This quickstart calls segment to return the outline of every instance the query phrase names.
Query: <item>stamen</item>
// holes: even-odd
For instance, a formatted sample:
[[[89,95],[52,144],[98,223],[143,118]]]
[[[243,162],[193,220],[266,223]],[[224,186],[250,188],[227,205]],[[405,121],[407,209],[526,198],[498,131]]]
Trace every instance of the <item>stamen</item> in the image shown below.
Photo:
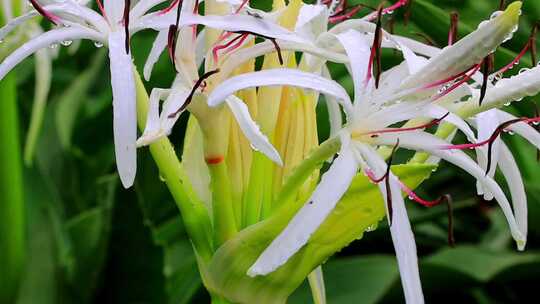
[[[222,49],[225,49],[229,47],[239,40],[242,42],[247,38],[248,34],[241,34],[224,44],[215,46],[212,50],[213,58],[215,63],[219,62],[218,61],[218,51]],[[237,45],[239,44],[235,44],[234,47],[236,48],[238,47]]]
[[[366,170],[366,173],[369,179],[374,183],[379,183],[384,180],[385,184],[387,199],[387,206],[389,217],[390,226],[392,223],[393,212],[392,205],[392,195],[389,180],[390,173],[391,171],[391,167],[394,155],[397,150],[399,146],[399,137],[396,143],[392,149],[390,156],[387,161],[387,168],[385,174],[380,178],[376,178],[371,170]]]
[[[124,19],[125,39],[125,45],[126,53],[129,54],[130,50],[130,37],[129,32],[130,14],[131,0],[125,0],[124,13],[123,19]]]
[[[437,119],[432,120],[431,122],[414,127],[402,128],[389,128],[375,131],[371,131],[366,133],[361,133],[361,135],[374,135],[388,133],[394,133],[412,131],[429,128],[437,125],[442,121],[449,115],[450,115],[450,112],[447,112],[446,114],[441,117]]]
[[[36,10],[36,11],[49,21],[55,25],[59,25],[61,20],[60,17],[57,16],[46,10],[39,4],[37,0],[29,0],[31,4]]]
[[[186,99],[183,105],[175,112],[167,116],[171,119],[176,117],[176,116],[187,108],[191,102],[196,91],[206,79],[207,79],[211,76],[219,72],[219,69],[218,69],[207,72],[200,77],[196,82],[190,93]]]
[[[449,194],[444,195],[435,200],[431,201],[425,200],[421,198],[411,189],[407,187],[404,183],[400,182],[401,187],[403,191],[407,194],[410,199],[424,206],[430,208],[442,204],[443,202],[447,204],[448,226],[448,242],[451,247],[455,246],[454,230],[453,226],[453,200]]]
[[[220,155],[220,156],[215,157],[211,157],[205,158],[206,163],[210,165],[215,165],[221,163],[223,160],[224,162],[224,157]]]
[[[403,16],[404,20],[403,21],[405,26],[407,26],[410,20],[410,18],[412,14],[412,8],[413,0],[409,0],[407,5]]]
[[[388,7],[382,9],[382,14],[390,14],[396,10],[397,9],[407,4],[408,2],[408,0],[400,0]],[[371,21],[372,21],[378,18],[378,11],[377,13],[373,13],[365,18],[366,20]]]
[[[473,75],[480,69],[481,65],[482,64],[479,64],[475,66],[474,67],[469,73],[465,73],[464,77],[459,81],[454,84],[449,88],[438,94],[432,98],[432,101],[435,101],[447,95],[459,87],[463,84],[470,80]]]
[[[505,0],[500,0],[499,5],[499,10],[502,11],[504,10],[506,6],[505,4]]]
[[[365,85],[367,85],[371,79],[373,70],[373,67],[376,63],[375,88],[378,88],[380,79],[381,69],[381,57],[382,35],[382,17],[383,7],[384,6],[380,5],[377,11],[377,16],[378,16],[376,24],[376,29],[374,34],[374,38],[371,50],[369,61],[368,69],[365,81]]]
[[[446,150],[453,150],[460,149],[458,150],[471,149],[481,147],[488,144],[488,162],[487,166],[486,173],[490,171],[491,167],[491,157],[493,144],[499,136],[505,129],[514,124],[522,122],[527,124],[536,123],[540,122],[540,116],[532,118],[519,118],[507,121],[499,125],[488,139],[477,143],[462,144],[454,145],[446,145],[441,147],[441,149]]]
[[[280,65],[282,65],[284,64],[284,60],[282,54],[281,49],[275,38],[248,31],[237,31],[231,33],[244,34],[248,34],[271,41],[275,48],[277,53],[278,53],[278,57]]]
[[[181,0],[173,0],[167,8],[163,9],[157,14],[162,15],[163,15],[169,12],[173,9],[174,9],[176,5],[179,5],[180,1]]]
[[[494,58],[494,54],[491,54],[484,58],[484,59],[482,63],[482,68],[483,80],[481,88],[479,102],[479,106],[481,106],[484,99],[486,95],[488,84],[489,76],[490,74],[493,70]]]
[[[450,27],[448,35],[448,46],[452,45],[457,41],[458,35],[458,34],[459,14],[456,12],[452,12],[450,15]]]
[[[250,0],[243,0],[243,1],[239,7],[238,7],[234,13],[234,14],[238,14],[246,5],[249,1]]]
[[[176,43],[177,33],[177,26],[173,24],[172,23],[169,27],[168,36],[168,40],[167,44],[168,52],[170,59],[174,67],[176,67],[175,60]]]
[[[536,35],[538,30],[539,24],[535,24],[531,32],[531,34],[527,42],[524,46],[520,53],[508,64],[496,72],[495,75],[501,74],[501,75],[510,69],[517,64],[518,64],[521,59],[526,53],[530,48],[531,52],[531,59],[533,59],[532,64],[535,65],[536,63],[537,50],[536,49]]]
[[[103,17],[105,17],[107,19],[105,10],[103,5],[101,1],[102,0],[96,0],[96,1],[98,8],[100,11]]]
[[[336,23],[349,19],[359,12],[359,11],[363,9],[365,7],[362,5],[357,5],[347,12],[343,12],[343,9],[335,14],[333,16],[329,17],[329,23]]]
[[[227,49],[227,50],[223,53],[228,54],[233,51],[240,47],[245,41],[249,36],[250,35],[243,35],[236,43]]]

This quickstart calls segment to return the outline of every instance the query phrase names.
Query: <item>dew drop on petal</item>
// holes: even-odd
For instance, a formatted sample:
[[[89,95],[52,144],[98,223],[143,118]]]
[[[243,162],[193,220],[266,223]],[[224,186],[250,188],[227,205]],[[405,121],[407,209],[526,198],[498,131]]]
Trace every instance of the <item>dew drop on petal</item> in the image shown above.
[[[94,41],[94,45],[96,48],[100,48],[104,46],[104,45],[103,43],[98,41]]]
[[[62,45],[67,47],[68,46],[69,46],[74,42],[71,40],[65,40],[61,41],[61,43]]]
[[[58,47],[58,44],[57,43],[53,43],[49,45],[49,48],[54,49]]]

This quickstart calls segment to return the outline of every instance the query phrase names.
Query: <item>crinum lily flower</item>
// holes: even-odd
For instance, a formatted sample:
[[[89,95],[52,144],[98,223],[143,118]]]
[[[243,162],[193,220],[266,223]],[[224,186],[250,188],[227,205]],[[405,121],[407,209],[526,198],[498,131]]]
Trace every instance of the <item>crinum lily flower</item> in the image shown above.
[[[127,188],[133,184],[136,172],[136,143],[137,131],[136,118],[135,87],[129,43],[130,37],[139,31],[150,28],[158,31],[168,27],[168,24],[162,24],[157,16],[167,19],[173,12],[165,11],[149,12],[153,8],[164,1],[152,1],[148,0],[134,1],[125,1],[111,0],[97,1],[101,14],[85,6],[86,1],[67,0],[63,1],[46,1],[31,0],[30,2],[35,9],[14,19],[0,30],[0,40],[25,21],[41,14],[52,23],[59,26],[31,39],[6,57],[0,65],[0,79],[4,78],[6,74],[23,60],[39,50],[61,42],[85,39],[94,41],[97,47],[106,45],[109,50],[111,77],[111,81],[113,92],[114,128],[115,151],[117,167],[123,186]]]
[[[408,303],[423,303],[423,297],[419,276],[414,238],[408,219],[401,190],[420,203],[427,205],[435,203],[422,200],[402,183],[391,171],[383,158],[375,149],[380,146],[391,146],[426,152],[461,167],[481,182],[483,187],[493,194],[507,218],[511,232],[520,249],[525,245],[525,233],[516,222],[510,203],[497,183],[477,164],[468,156],[445,140],[422,130],[443,121],[452,124],[465,134],[473,144],[478,144],[474,134],[468,125],[458,116],[452,113],[453,103],[470,94],[469,90],[461,88],[470,77],[452,83],[458,78],[478,64],[514,31],[519,18],[521,2],[514,2],[506,11],[483,23],[477,30],[454,45],[443,50],[427,61],[406,53],[406,62],[382,74],[379,80],[373,73],[372,63],[378,58],[377,53],[384,38],[393,38],[379,30],[374,31],[372,49],[362,34],[353,30],[340,33],[336,37],[345,50],[350,61],[348,67],[355,82],[354,105],[341,85],[322,77],[298,71],[285,69],[264,71],[233,77],[214,90],[208,98],[209,105],[217,105],[237,90],[255,86],[291,85],[313,90],[332,96],[340,102],[347,116],[348,123],[339,133],[341,148],[339,154],[311,196],[289,224],[261,255],[247,273],[252,276],[268,274],[282,265],[309,241],[310,237],[334,208],[359,169],[365,172],[379,187],[386,201],[387,215],[399,265],[405,296]],[[417,118],[435,119],[430,123],[400,128],[391,128],[393,124]]]

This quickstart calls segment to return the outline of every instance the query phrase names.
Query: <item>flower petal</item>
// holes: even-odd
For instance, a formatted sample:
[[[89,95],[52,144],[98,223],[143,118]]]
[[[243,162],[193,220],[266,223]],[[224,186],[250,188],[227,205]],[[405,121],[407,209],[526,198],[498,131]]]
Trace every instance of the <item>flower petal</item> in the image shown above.
[[[247,272],[249,276],[265,275],[273,271],[282,265],[302,247],[306,244],[310,237],[317,229],[334,208],[349,186],[358,169],[358,164],[349,145],[343,144],[340,154],[334,161],[331,167],[322,177],[321,181],[306,204],[301,208],[283,231],[272,242],[259,257]]]
[[[144,78],[147,82],[150,79],[153,68],[155,64],[159,59],[160,56],[167,47],[168,39],[168,31],[163,30],[158,32],[158,34],[153,44],[152,48],[144,66]]]
[[[80,39],[86,39],[101,40],[101,36],[97,32],[82,28],[76,27],[71,27],[67,28],[63,28],[51,30],[40,35],[28,41],[8,56],[0,65],[0,80],[4,78],[6,74],[10,71],[23,60],[38,50],[50,46],[51,44],[58,43],[62,41]]]
[[[455,44],[442,50],[437,56],[433,57],[429,60],[428,64],[404,81],[402,85],[402,89],[417,87],[435,80],[441,80],[460,73],[478,63],[498,46],[506,40],[516,29],[518,23],[521,6],[521,2],[517,1],[510,4],[504,12],[496,17],[481,24],[476,30],[459,41]]]
[[[136,95],[132,59],[130,55],[126,54],[125,45],[125,32],[121,31],[111,32],[108,39],[109,45],[110,68],[111,74],[111,82],[113,94],[113,123],[116,161],[117,167],[122,183],[125,188],[131,187],[134,181],[137,167],[136,150],[137,129],[136,104]]]
[[[162,136],[167,135],[162,133],[159,115],[159,107],[160,101],[168,97],[170,90],[156,88],[152,90],[149,99],[149,106],[145,128],[143,134],[137,141],[137,147],[145,146],[150,144]]]
[[[402,195],[399,179],[390,172],[389,177],[389,182],[392,204],[392,218],[390,228],[392,239],[397,257],[401,280],[404,292],[406,303],[424,303],[423,293],[420,278],[418,266],[418,261],[414,235],[412,231]],[[361,145],[357,145],[362,156],[370,167],[376,173],[380,175],[384,174],[387,166],[383,159],[373,150],[369,146]],[[382,182],[378,184],[382,195],[385,201],[387,201],[387,193],[386,184]],[[388,207],[388,202],[384,205]]]
[[[349,65],[351,72],[354,85],[354,94],[355,104],[361,104],[363,93],[366,93],[366,85],[364,80],[366,79],[369,68],[370,46],[368,41],[363,37],[365,36],[354,30],[349,30],[335,36],[343,46],[349,59]]]
[[[253,148],[253,149],[261,152],[273,161],[280,166],[284,166],[279,154],[264,134],[260,130],[256,122],[252,119],[247,105],[240,99],[234,95],[230,95],[226,100],[227,104],[234,116],[239,126],[243,133],[249,141]]]
[[[292,69],[282,68],[284,69],[273,69],[244,74],[227,79],[214,89],[208,98],[208,104],[211,106],[216,106],[222,103],[229,96],[235,92],[243,89],[261,86],[282,86],[286,85],[300,87],[307,89],[311,89],[322,93],[334,96],[338,99],[348,113],[352,113],[352,104],[348,95],[344,88],[336,82],[312,73],[308,73]]]
[[[540,149],[540,133],[535,128],[525,123],[521,122],[519,123],[515,123],[505,129],[507,129],[518,134],[524,138],[528,141],[538,149]],[[500,121],[504,122],[511,120],[516,119],[516,117],[506,112],[497,109],[497,113],[500,118]]]

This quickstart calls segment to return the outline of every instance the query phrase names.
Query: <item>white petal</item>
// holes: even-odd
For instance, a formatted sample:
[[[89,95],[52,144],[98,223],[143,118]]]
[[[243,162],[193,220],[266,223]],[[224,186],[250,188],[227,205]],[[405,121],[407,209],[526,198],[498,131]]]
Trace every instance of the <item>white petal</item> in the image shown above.
[[[355,104],[362,101],[361,97],[366,87],[365,81],[368,73],[370,53],[371,53],[369,44],[364,37],[365,36],[354,30],[350,30],[335,36],[343,46],[349,59],[349,65],[352,72],[352,77],[354,84],[354,97],[356,101]]]
[[[332,137],[338,133],[342,129],[343,125],[343,119],[341,109],[337,100],[333,96],[329,95],[325,95],[325,97],[330,124],[330,136]],[[326,78],[330,78],[331,76],[327,66],[325,64],[323,67],[323,74]]]
[[[23,60],[38,50],[50,46],[51,44],[58,43],[62,41],[80,39],[90,39],[99,40],[101,39],[100,35],[96,32],[81,28],[69,27],[71,28],[63,28],[51,30],[28,41],[8,56],[0,65],[0,80],[4,78],[6,74]]]
[[[226,100],[227,104],[234,116],[240,128],[254,149],[261,152],[281,167],[283,164],[280,155],[270,142],[266,136],[261,132],[259,127],[256,122],[252,119],[248,108],[243,101],[234,95],[230,95]]]
[[[208,104],[211,106],[216,106],[220,104],[229,96],[235,92],[243,89],[262,86],[282,86],[286,85],[299,87],[307,89],[311,89],[322,93],[334,96],[338,99],[348,113],[352,113],[351,108],[351,101],[344,88],[336,82],[317,75],[296,70],[283,68],[284,69],[273,69],[244,74],[227,79],[214,89],[208,98]]]
[[[508,186],[512,197],[512,204],[517,224],[524,238],[526,239],[528,226],[527,220],[527,198],[523,181],[517,164],[511,152],[505,144],[501,142],[499,161],[499,167],[506,180]],[[523,250],[525,246],[523,243],[519,250]]]
[[[496,110],[490,110],[485,112],[479,113],[476,117],[476,122],[478,133],[478,141],[484,141],[490,138],[499,125],[500,123]],[[498,137],[493,143],[491,150],[491,167],[489,172],[487,172],[488,176],[494,177],[496,170],[498,161],[499,149],[501,141]],[[476,147],[478,163],[482,169],[487,170],[488,160],[488,146]],[[492,194],[484,190],[480,181],[477,181],[477,191],[479,195],[484,195],[484,199],[489,200],[493,199]]]
[[[103,3],[104,9],[110,24],[113,29],[117,29],[123,19],[125,1],[117,0],[103,0]]]
[[[523,137],[538,149],[540,149],[540,133],[535,128],[525,123],[521,122],[512,125],[506,128],[507,129]],[[500,121],[505,122],[511,120],[516,119],[516,117],[506,112],[497,109],[497,113],[500,118]]]
[[[166,48],[168,43],[168,31],[164,30],[163,31],[159,31],[157,36],[154,42],[151,50],[146,62],[144,66],[144,77],[147,82],[150,79],[153,68],[155,64],[159,59],[160,56]]]
[[[136,152],[137,127],[136,106],[136,93],[134,80],[132,59],[130,55],[126,54],[125,45],[125,35],[123,31],[111,32],[109,38],[109,54],[110,60],[111,82],[113,94],[113,114],[114,118],[113,122],[115,149],[117,168],[123,185],[126,189],[132,186],[135,178],[137,165]]]
[[[145,128],[143,134],[137,141],[137,147],[148,145],[166,134],[163,133],[160,127],[159,108],[160,101],[168,97],[170,90],[166,89],[159,89],[157,88],[152,90],[149,99],[149,106]]]
[[[394,145],[399,138],[401,147],[412,150],[419,151],[425,151],[435,156],[443,159],[461,168],[477,179],[481,181],[484,187],[492,193],[499,204],[505,216],[510,227],[511,233],[513,237],[516,241],[519,247],[525,243],[525,238],[521,233],[517,225],[509,203],[504,193],[497,183],[491,178],[485,175],[485,171],[480,167],[468,156],[463,151],[457,150],[441,150],[441,147],[447,146],[448,142],[438,138],[431,134],[423,132],[411,132],[399,134],[386,134],[379,136],[376,140],[377,144],[389,145],[390,146]]]
[[[249,276],[265,275],[273,271],[282,265],[302,247],[306,244],[310,237],[322,223],[334,208],[349,186],[358,169],[358,164],[355,159],[352,151],[348,145],[343,145],[339,155],[335,160],[330,168],[322,177],[321,181],[306,204],[300,209],[288,225],[259,257],[256,262],[252,265],[248,271]]]
[[[160,127],[161,131],[166,135],[170,134],[171,131],[176,122],[179,118],[181,113],[171,118],[170,115],[177,112],[184,104],[191,90],[182,85],[183,78],[182,78],[181,74],[177,74],[177,76],[171,90],[170,94],[163,104],[162,111],[160,117]]]
[[[130,11],[130,18],[135,19],[141,17],[153,8],[160,4],[164,2],[169,2],[166,0],[143,0],[139,1],[134,5]],[[120,2],[122,2],[119,0],[114,0]]]
[[[311,42],[303,37],[288,30],[266,19],[262,19],[247,15],[239,14],[233,17],[229,16],[223,16],[211,15],[203,16],[191,14],[186,14],[184,18],[181,18],[181,26],[188,26],[198,24],[217,29],[233,32],[239,32],[244,31],[256,33],[263,36],[288,41],[311,44]]]
[[[390,228],[392,239],[397,257],[400,274],[405,297],[406,303],[417,304],[424,303],[424,299],[420,279],[418,265],[418,261],[414,235],[411,228],[400,187],[399,180],[390,172],[389,181],[392,203],[392,216]],[[374,151],[368,146],[359,145],[358,147],[369,166],[378,174],[384,174],[386,167],[384,160]],[[382,182],[378,184],[382,195],[385,201],[385,206],[388,208],[386,183]]]
[[[2,0],[2,12],[4,20],[10,21],[9,20],[13,19],[13,14],[12,1],[10,0]]]
[[[403,82],[402,88],[411,88],[420,86],[437,80],[441,80],[460,73],[474,65],[479,63],[485,57],[508,38],[517,26],[521,6],[521,2],[514,2],[508,6],[505,12],[501,14],[497,17],[483,23],[476,30],[459,41],[455,44],[442,50],[438,55],[430,59],[427,65],[425,66],[416,73]]]
[[[295,27],[295,32],[296,32],[310,40],[314,41],[320,34],[327,31],[328,23],[328,11],[326,5],[317,5],[303,4],[300,10]]]

